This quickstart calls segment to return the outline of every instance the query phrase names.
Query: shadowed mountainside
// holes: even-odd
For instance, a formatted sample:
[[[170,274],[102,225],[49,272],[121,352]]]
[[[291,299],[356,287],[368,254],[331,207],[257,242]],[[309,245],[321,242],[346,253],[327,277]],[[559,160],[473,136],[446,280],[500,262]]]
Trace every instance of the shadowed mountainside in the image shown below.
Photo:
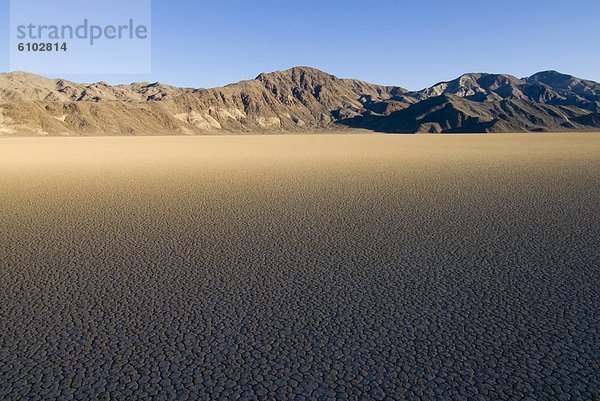
[[[23,72],[0,74],[0,135],[126,135],[258,132],[299,132],[322,129],[335,129],[343,126],[385,132],[502,132],[592,130],[600,127],[600,84],[552,71],[541,72],[523,79],[501,74],[466,74],[452,81],[439,83],[423,90],[410,92],[400,87],[381,86],[350,79],[341,79],[310,67],[298,67],[288,70],[261,74],[256,78],[219,88],[205,89],[179,88],[159,83],[138,83],[112,86],[105,83],[80,84],[60,79],[50,79]]]
[[[545,71],[521,80],[509,75],[497,74],[466,74],[452,81],[442,82],[418,92],[409,92],[390,99],[387,103],[397,101],[412,103],[407,107],[374,115],[364,115],[341,121],[345,125],[387,132],[506,132],[583,130],[598,127],[600,104],[600,84],[552,71]]]

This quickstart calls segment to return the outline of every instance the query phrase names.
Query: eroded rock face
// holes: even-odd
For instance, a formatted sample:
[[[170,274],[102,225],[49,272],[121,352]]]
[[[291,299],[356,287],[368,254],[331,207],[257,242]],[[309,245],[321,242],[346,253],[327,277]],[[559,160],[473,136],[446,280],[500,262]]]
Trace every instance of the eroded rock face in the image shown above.
[[[11,118],[4,115],[4,111],[1,107],[0,110],[0,133],[9,134],[14,133],[14,129],[10,128],[9,127],[9,126],[14,124],[14,122]]]
[[[63,80],[53,80],[25,73],[0,74],[0,102],[12,124],[3,127],[3,131],[26,135],[38,132],[66,135],[137,135],[220,132],[300,132],[309,130],[353,127],[385,132],[485,132],[590,130],[600,127],[594,114],[600,112],[600,84],[552,71],[542,72],[523,79],[501,74],[466,74],[452,81],[439,83],[421,91],[409,92],[399,87],[379,86],[356,80],[342,79],[309,67],[297,67],[289,70],[261,74],[255,79],[213,89],[196,89],[178,88],[158,83],[140,83],[112,86],[105,83],[79,84]],[[73,114],[54,114],[56,108],[71,109]],[[440,114],[440,107],[448,110]]]
[[[0,75],[0,103],[6,104],[7,112],[13,116],[17,130],[25,135],[43,127],[51,133],[69,133],[73,135],[100,134],[151,134],[256,131],[299,131],[323,128],[335,128],[331,112],[346,107],[350,107],[360,112],[365,110],[359,98],[366,95],[379,101],[389,99],[391,91],[402,92],[401,88],[387,88],[352,80],[343,80],[308,67],[298,67],[291,70],[259,75],[255,80],[244,81],[221,88],[207,89],[183,89],[157,83],[110,86],[103,82],[86,85],[60,80],[52,80],[25,73],[13,73]],[[71,111],[65,115],[49,112],[60,107]]]

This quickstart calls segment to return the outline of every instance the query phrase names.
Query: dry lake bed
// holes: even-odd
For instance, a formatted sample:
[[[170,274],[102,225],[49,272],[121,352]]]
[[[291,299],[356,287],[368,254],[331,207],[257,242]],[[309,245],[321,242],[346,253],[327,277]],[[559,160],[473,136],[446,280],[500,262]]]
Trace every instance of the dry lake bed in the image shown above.
[[[350,135],[0,139],[0,400],[238,400],[599,400],[600,385],[600,134],[467,135]]]

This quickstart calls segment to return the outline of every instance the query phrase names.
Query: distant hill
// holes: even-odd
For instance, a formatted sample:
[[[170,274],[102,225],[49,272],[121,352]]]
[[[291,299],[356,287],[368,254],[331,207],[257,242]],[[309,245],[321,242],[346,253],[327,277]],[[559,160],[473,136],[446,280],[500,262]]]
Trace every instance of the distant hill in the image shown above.
[[[466,74],[450,82],[442,82],[420,91],[408,91],[400,87],[375,85],[357,80],[339,78],[309,67],[298,67],[288,70],[261,74],[254,79],[212,89],[179,88],[158,83],[140,83],[112,86],[105,83],[81,84],[59,79],[50,79],[22,72],[0,74],[0,135],[147,135],[258,132],[301,132],[320,129],[332,130],[350,127],[390,133],[443,132],[506,132],[592,130],[600,128],[600,84],[552,71],[542,72],[520,79],[510,75],[477,73]]]

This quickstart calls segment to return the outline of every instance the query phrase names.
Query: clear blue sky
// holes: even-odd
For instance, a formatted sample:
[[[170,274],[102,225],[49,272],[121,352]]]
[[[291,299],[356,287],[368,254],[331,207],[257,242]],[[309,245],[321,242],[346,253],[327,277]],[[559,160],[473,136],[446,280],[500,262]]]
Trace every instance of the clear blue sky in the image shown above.
[[[541,70],[553,69],[600,82],[600,0],[344,0],[230,0],[208,1],[176,0],[152,0],[152,75],[109,75],[67,76],[63,78],[87,82],[103,80],[113,83],[136,81],[158,81],[182,86],[211,87],[255,77],[258,73],[289,68],[298,65],[309,65],[339,76],[416,89],[469,72],[502,72],[524,77]],[[9,71],[9,0],[0,0],[0,71]]]

